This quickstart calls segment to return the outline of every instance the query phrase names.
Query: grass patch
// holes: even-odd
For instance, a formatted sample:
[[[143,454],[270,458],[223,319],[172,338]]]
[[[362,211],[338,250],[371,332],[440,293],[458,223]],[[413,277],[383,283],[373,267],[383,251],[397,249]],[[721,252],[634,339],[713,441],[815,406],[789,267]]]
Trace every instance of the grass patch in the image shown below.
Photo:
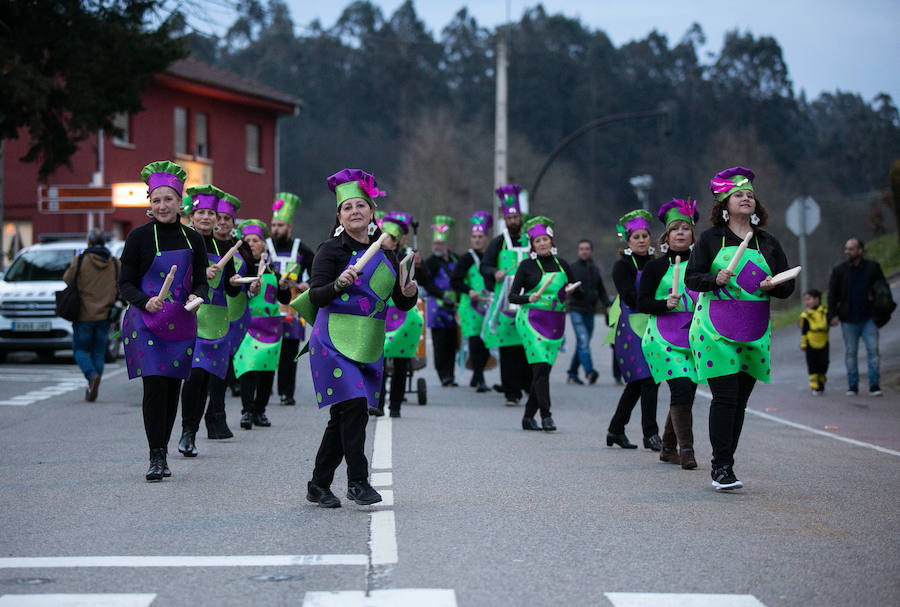
[[[900,270],[900,245],[898,242],[897,233],[880,236],[866,243],[866,257],[878,262],[881,266],[885,275],[889,275]]]
[[[782,309],[776,309],[773,307],[771,314],[771,321],[773,330],[775,330],[797,324],[799,320],[800,315],[803,311],[804,307],[802,303],[797,303]]]

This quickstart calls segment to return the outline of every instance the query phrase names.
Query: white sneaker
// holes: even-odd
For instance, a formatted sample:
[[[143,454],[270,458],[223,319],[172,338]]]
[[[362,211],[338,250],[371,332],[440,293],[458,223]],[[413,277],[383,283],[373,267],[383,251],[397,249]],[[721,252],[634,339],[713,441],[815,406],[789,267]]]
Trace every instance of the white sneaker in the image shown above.
[[[857,396],[858,394],[858,390],[854,389],[850,388],[852,389],[848,389],[845,394],[847,396]]]

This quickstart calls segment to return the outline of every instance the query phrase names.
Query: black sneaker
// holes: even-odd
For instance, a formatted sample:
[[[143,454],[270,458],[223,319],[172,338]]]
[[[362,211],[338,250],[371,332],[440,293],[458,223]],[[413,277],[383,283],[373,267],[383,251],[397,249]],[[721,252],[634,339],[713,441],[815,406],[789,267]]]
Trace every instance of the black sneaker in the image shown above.
[[[264,412],[260,413],[254,413],[252,416],[252,421],[253,425],[263,427],[271,427],[271,422],[267,417]]]
[[[240,426],[242,429],[249,430],[252,428],[252,414],[249,412],[243,412],[240,421]]]
[[[643,439],[643,446],[646,448],[656,452],[660,452],[662,448],[662,444],[661,439],[658,435],[653,435],[651,436],[645,436]]]
[[[595,384],[599,376],[598,372],[595,370],[590,371],[587,376],[588,383],[592,385]]]
[[[584,385],[584,382],[581,380],[576,376],[569,375],[567,379],[567,383],[569,384]]]
[[[323,488],[310,481],[308,483],[308,490],[306,498],[309,502],[317,503],[318,507],[329,508],[336,508],[341,507],[341,501],[333,493],[329,488]]]
[[[715,468],[711,471],[712,481],[712,486],[718,491],[742,488],[743,486],[742,482],[737,479],[731,466],[723,466],[721,467]]]
[[[870,387],[869,392],[869,396],[877,397],[878,396],[882,396],[882,393],[883,394],[878,385],[875,385]]]
[[[858,386],[850,386],[845,394],[847,396],[854,396],[858,395]]]
[[[382,496],[365,480],[361,481],[348,481],[347,498],[353,501],[359,505],[371,505],[382,501]]]

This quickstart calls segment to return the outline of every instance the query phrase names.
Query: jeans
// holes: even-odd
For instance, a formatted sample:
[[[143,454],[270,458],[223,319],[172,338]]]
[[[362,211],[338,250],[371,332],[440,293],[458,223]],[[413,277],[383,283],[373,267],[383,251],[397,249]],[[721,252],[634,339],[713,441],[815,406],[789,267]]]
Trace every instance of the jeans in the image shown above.
[[[104,369],[105,355],[110,323],[107,319],[100,321],[73,322],[73,343],[74,359],[89,382],[93,374],[102,375]]]
[[[866,348],[869,388],[879,386],[880,376],[880,367],[878,337],[878,330],[871,318],[863,322],[856,323],[848,322],[841,322],[842,333],[845,345],[845,361],[847,373],[848,386],[852,388],[858,387],[859,381],[858,365],[857,360],[859,341],[861,337]]]
[[[590,346],[590,342],[594,328],[594,315],[570,310],[569,315],[576,337],[576,348],[568,372],[568,376],[577,376],[579,364],[584,368],[586,375],[594,371],[591,355]]]

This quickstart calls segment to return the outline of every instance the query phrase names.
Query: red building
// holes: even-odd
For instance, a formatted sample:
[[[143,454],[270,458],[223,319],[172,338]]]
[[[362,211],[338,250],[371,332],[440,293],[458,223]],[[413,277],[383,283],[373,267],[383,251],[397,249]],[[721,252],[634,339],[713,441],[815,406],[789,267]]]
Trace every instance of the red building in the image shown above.
[[[80,238],[96,224],[123,239],[131,228],[148,222],[146,190],[139,173],[146,164],[158,160],[173,160],[185,168],[189,176],[186,186],[212,183],[242,200],[241,217],[269,220],[273,197],[279,188],[278,117],[298,114],[302,102],[293,96],[192,59],[184,59],[157,75],[141,99],[145,110],[137,114],[118,114],[114,122],[125,131],[119,138],[101,132],[83,142],[71,160],[71,167],[58,170],[43,184],[38,181],[38,164],[18,161],[27,152],[27,131],[23,130],[19,139],[4,141],[3,166],[3,251],[8,252],[14,239],[23,247],[46,238],[68,235]],[[100,199],[91,204],[107,208],[101,212],[71,211],[76,204],[54,196],[66,193],[39,186],[96,186],[96,190],[84,193]]]

